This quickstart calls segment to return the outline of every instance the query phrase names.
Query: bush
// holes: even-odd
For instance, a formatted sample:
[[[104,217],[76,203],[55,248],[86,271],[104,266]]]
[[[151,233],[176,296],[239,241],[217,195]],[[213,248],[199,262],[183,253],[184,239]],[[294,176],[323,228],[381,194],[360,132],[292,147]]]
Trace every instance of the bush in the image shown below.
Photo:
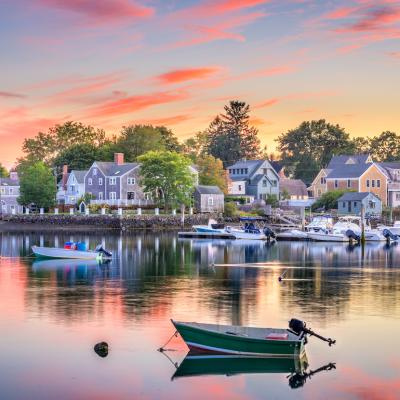
[[[107,204],[90,204],[89,207],[90,212],[95,213],[101,212],[99,211],[103,208],[104,208],[108,211],[107,212],[110,210],[110,206]]]
[[[322,208],[326,209],[324,210],[337,209],[338,207],[337,200],[345,193],[350,191],[346,190],[342,189],[343,190],[335,190],[324,193],[317,201],[313,204],[312,209],[315,210]]]
[[[267,194],[267,196],[265,202],[267,205],[271,205],[273,207],[278,207],[279,203],[279,201],[276,195],[272,194]]]
[[[228,202],[232,202],[242,204],[240,205],[246,204],[246,198],[242,196],[228,196],[230,197],[226,197],[225,201]]]
[[[224,208],[224,216],[227,217],[234,217],[237,213],[237,208],[235,203],[231,202],[226,202]]]

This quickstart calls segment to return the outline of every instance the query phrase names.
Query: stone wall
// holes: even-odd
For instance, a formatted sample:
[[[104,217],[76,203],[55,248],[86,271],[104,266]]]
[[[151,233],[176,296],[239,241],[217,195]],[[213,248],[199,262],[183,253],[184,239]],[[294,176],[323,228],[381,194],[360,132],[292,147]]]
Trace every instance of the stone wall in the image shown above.
[[[208,214],[198,214],[185,216],[185,222],[183,227],[180,215],[170,215],[166,216],[160,215],[140,215],[130,216],[102,215],[43,215],[31,214],[29,215],[4,215],[2,220],[9,224],[35,227],[39,230],[41,226],[62,227],[85,227],[97,229],[112,229],[128,231],[141,229],[158,230],[187,229],[198,224],[207,224],[209,218],[219,219],[216,215]]]

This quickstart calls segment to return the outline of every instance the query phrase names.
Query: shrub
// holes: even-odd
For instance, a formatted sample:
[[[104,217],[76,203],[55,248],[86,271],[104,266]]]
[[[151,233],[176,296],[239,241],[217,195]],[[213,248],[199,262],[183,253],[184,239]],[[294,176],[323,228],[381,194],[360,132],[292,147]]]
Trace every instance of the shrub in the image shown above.
[[[231,202],[226,202],[224,208],[224,216],[227,217],[234,217],[237,213],[237,208],[235,203]]]
[[[335,190],[329,191],[325,193],[313,204],[312,209],[315,210],[322,208],[326,209],[324,210],[337,209],[338,207],[337,201],[344,193],[349,192],[349,190],[345,190],[341,189],[342,190]]]

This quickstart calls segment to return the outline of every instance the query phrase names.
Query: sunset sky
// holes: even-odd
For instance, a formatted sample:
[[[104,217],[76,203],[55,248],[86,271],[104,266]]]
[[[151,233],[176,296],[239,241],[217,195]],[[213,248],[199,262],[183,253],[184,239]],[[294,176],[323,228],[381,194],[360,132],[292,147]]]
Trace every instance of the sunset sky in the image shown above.
[[[275,137],[305,120],[323,118],[343,126],[354,136],[376,135],[385,130],[400,131],[400,0],[350,0],[346,1],[298,0],[208,0],[196,1],[174,0],[2,0],[0,6],[0,48],[1,52],[0,99],[0,162],[10,167],[20,155],[22,140],[57,123],[74,120],[104,128],[109,134],[117,133],[121,126],[133,123],[163,124],[170,127],[182,140],[207,127],[210,121],[231,98],[248,102],[252,109],[252,122],[259,128],[261,141],[273,150]]]

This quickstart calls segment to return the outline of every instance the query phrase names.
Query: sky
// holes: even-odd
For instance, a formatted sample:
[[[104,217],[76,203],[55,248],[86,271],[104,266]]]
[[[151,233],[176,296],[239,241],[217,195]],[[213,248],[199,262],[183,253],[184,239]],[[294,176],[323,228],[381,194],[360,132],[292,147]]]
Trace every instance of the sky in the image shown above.
[[[205,128],[231,99],[246,101],[251,107],[251,122],[258,128],[261,141],[271,152],[275,148],[278,135],[299,125],[302,121],[322,118],[341,125],[353,136],[374,136],[388,129],[400,133],[400,1],[390,0],[203,0],[199,1],[173,0],[0,0],[0,162],[10,168],[21,154],[22,141],[54,125],[73,120],[105,129],[108,135],[117,134],[122,126],[137,123],[148,123],[169,126],[182,141]]]

